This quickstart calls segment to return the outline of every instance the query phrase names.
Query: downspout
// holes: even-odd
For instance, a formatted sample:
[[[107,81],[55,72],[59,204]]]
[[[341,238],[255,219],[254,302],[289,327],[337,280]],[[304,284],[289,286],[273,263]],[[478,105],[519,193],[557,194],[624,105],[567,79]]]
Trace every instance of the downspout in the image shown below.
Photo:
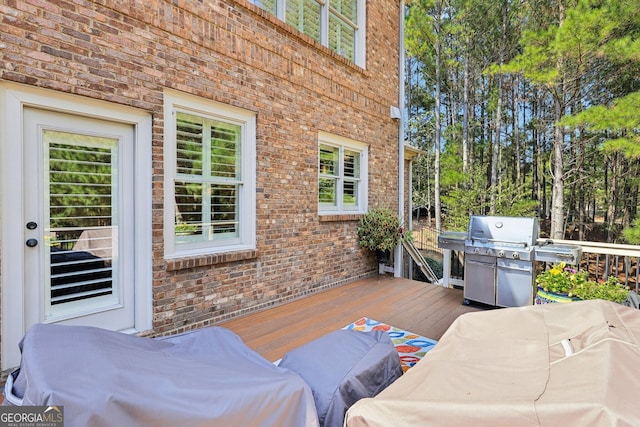
[[[407,230],[413,230],[412,218],[413,206],[412,200],[413,190],[412,192],[413,183],[412,179],[413,175],[413,168],[414,162],[416,157],[412,157],[409,163],[409,167],[407,175],[409,177],[408,188],[408,194],[407,201],[408,205],[407,207],[408,217],[406,220]],[[413,268],[414,264],[413,262],[409,262],[408,278],[412,279],[414,276],[414,272]]]
[[[398,215],[401,220],[405,220],[404,215],[404,110],[404,100],[405,96],[404,91],[404,81],[405,77],[404,62],[405,55],[404,52],[404,13],[405,5],[404,0],[400,0],[399,5],[399,68],[398,72],[399,96],[398,102],[400,113],[400,117],[398,121],[398,192]],[[403,248],[400,244],[395,250],[394,259],[394,277],[402,277],[403,263]]]

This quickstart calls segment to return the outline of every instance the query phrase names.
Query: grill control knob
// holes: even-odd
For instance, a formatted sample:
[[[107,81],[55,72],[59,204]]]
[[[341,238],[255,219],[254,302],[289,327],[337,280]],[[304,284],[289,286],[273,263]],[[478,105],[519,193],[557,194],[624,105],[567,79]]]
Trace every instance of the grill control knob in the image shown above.
[[[520,257],[519,253],[515,252],[512,254],[512,258],[515,259],[519,259]]]
[[[505,256],[505,252],[501,250],[501,251],[498,252],[498,256],[500,257],[504,257]]]

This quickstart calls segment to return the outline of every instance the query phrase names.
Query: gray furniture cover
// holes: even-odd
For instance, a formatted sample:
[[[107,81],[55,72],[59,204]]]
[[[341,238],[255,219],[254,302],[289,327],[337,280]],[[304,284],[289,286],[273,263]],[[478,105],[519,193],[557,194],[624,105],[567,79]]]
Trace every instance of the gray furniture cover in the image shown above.
[[[20,368],[10,376],[5,388],[5,405],[63,405],[65,426],[227,426],[316,427],[318,423],[312,394],[307,384],[295,373],[276,366],[247,347],[236,334],[224,328],[212,327],[164,339],[149,339],[88,327],[37,324],[30,329],[21,342],[22,358]]]
[[[310,386],[313,392],[320,425],[324,427],[342,427],[345,413],[349,407],[360,399],[375,396],[403,374],[398,353],[388,334],[382,331],[365,332],[348,330],[337,330],[291,351],[284,356],[279,365],[298,373]]]

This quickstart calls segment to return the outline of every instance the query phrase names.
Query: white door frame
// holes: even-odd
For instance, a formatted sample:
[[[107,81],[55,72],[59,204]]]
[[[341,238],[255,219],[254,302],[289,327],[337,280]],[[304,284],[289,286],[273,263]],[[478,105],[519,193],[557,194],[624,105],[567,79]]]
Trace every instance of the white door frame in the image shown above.
[[[23,251],[12,250],[18,241],[24,244],[24,207],[22,194],[23,182],[21,170],[24,156],[22,139],[23,119],[23,108],[27,106],[114,121],[133,125],[135,145],[134,150],[134,192],[135,196],[134,217],[134,232],[135,248],[134,253],[135,277],[134,328],[121,332],[134,333],[152,329],[152,250],[151,243],[152,229],[151,225],[152,189],[152,117],[148,112],[79,96],[19,84],[0,81],[0,239],[1,323],[1,370],[16,367],[20,361],[19,342],[29,325],[25,324],[24,307],[25,303],[23,270],[24,260]]]

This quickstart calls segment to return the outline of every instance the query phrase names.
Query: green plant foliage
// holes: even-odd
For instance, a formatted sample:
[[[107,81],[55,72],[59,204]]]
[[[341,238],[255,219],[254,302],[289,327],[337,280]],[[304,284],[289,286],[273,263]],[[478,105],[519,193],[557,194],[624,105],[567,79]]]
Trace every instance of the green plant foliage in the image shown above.
[[[374,251],[378,250],[383,251],[390,251],[403,242],[413,240],[409,231],[404,229],[401,220],[390,209],[382,207],[371,209],[361,218],[357,230],[358,241],[360,246],[366,249]]]
[[[623,234],[626,240],[631,244],[640,244],[640,218],[634,221],[633,226],[627,228],[623,230]]]
[[[470,215],[486,214],[489,208],[488,184],[483,170],[477,168],[469,174],[462,174],[459,167],[456,172],[447,173],[449,187],[446,194],[442,194],[442,201],[446,208],[447,222],[447,230],[466,230]],[[509,180],[505,179],[498,182],[496,202],[496,214],[507,216],[534,216],[537,203],[529,198],[524,185],[519,185]]]
[[[590,131],[600,133],[608,139],[602,148],[609,152],[622,152],[627,158],[640,158],[640,133],[638,129],[640,125],[640,116],[637,111],[640,104],[640,92],[635,92],[624,97],[616,99],[609,105],[603,105],[595,106],[573,116],[564,118],[562,124],[570,126],[584,126]],[[612,138],[615,134],[618,137]]]
[[[545,291],[563,294],[568,294],[572,297],[571,292],[577,285],[585,283],[587,278],[586,273],[577,271],[571,268],[567,268],[565,262],[558,263],[551,268],[545,271],[536,277],[536,284]]]
[[[607,281],[601,283],[588,280],[588,273],[567,267],[565,263],[560,262],[536,277],[536,284],[545,291],[563,294],[583,300],[599,299],[621,303],[625,301],[629,294],[629,288],[619,283],[616,277],[609,277]]]
[[[440,261],[430,258],[425,258],[425,260],[435,274],[439,278],[443,277],[443,263]]]
[[[578,284],[572,291],[572,295],[583,300],[600,299],[620,303],[624,302],[627,298],[629,294],[629,288],[619,283],[617,278],[610,276],[606,282],[599,283],[592,281],[588,281]]]

